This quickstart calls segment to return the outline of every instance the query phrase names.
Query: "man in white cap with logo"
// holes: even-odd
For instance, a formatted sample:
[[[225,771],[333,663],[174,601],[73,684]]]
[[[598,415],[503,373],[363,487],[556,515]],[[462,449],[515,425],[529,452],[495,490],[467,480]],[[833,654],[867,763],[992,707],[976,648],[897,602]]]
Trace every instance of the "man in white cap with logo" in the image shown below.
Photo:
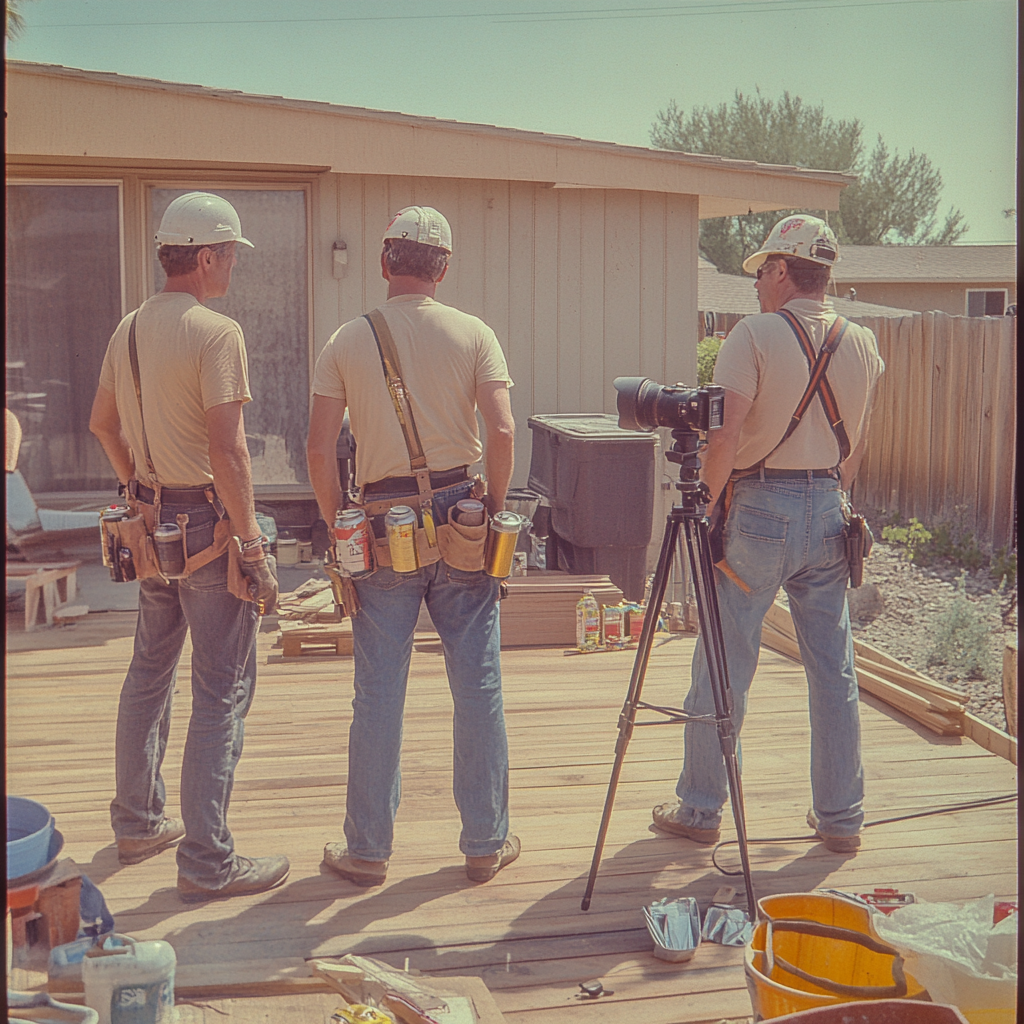
[[[254,696],[258,607],[270,612],[276,603],[277,583],[263,550],[256,518],[241,406],[250,400],[245,344],[239,324],[204,304],[228,293],[238,245],[253,246],[242,234],[238,214],[224,198],[196,191],[170,202],[156,235],[157,253],[167,279],[163,290],[126,317],[114,332],[103,362],[89,425],[110,459],[134,513],[142,515],[151,534],[161,524],[180,528],[180,550],[164,546],[159,563],[148,557],[149,541],[129,550],[129,578],[140,578],[139,614],[133,656],[120,696],[116,737],[116,793],[110,812],[121,864],[135,864],[178,842],[178,895],[190,902],[258,893],[282,884],[290,870],[287,856],[244,857],[236,853],[226,819],[236,765],[242,750],[244,720]],[[177,665],[188,631],[192,641],[192,704],[181,775],[181,820],[167,816],[161,766],[168,737]]]
[[[846,592],[850,573],[844,535],[846,498],[864,454],[872,396],[883,367],[873,332],[838,317],[824,299],[831,271],[839,256],[835,234],[822,219],[798,214],[777,222],[761,248],[744,260],[744,271],[755,274],[761,313],[743,318],[720,346],[713,381],[726,389],[723,428],[709,434],[701,475],[711,494],[712,546],[736,733],[740,730],[758,658],[762,622],[781,585],[788,596],[808,681],[811,734],[812,805],[807,822],[830,852],[853,854],[860,847],[864,792],[860,745],[858,693]],[[719,842],[722,806],[728,797],[726,772],[715,725],[697,722],[685,725],[684,764],[676,790],[678,800],[654,807],[654,823],[664,830],[705,845]],[[715,715],[704,645],[697,644],[685,710],[693,715]]]
[[[323,860],[331,870],[359,886],[383,884],[392,852],[393,826],[400,799],[400,754],[404,703],[415,623],[424,600],[442,642],[455,709],[453,790],[462,821],[460,846],[469,879],[484,883],[520,854],[519,839],[508,834],[508,753],[501,692],[498,581],[483,571],[485,526],[460,525],[456,503],[479,497],[491,514],[502,511],[512,472],[514,427],[508,391],[512,383],[495,333],[479,319],[434,300],[435,290],[446,274],[453,244],[449,224],[436,209],[414,205],[398,212],[385,231],[380,265],[389,296],[380,309],[344,324],[327,343],[316,364],[307,454],[311,479],[323,517],[330,524],[346,503],[339,484],[335,447],[347,408],[357,448],[356,481],[371,530],[376,569],[352,579],[359,607],[353,607],[355,690],[349,745],[345,843],[328,843]],[[384,518],[395,506],[413,508],[415,550],[389,545]],[[466,471],[483,456],[487,487]],[[486,451],[479,440],[477,410],[486,426]]]

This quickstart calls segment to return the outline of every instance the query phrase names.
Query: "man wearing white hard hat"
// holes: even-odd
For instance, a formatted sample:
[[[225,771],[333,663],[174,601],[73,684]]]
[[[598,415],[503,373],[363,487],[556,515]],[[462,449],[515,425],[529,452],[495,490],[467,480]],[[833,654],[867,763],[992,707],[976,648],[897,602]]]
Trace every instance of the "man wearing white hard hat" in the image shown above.
[[[854,854],[860,845],[864,790],[860,746],[858,692],[846,592],[850,573],[845,544],[846,500],[865,450],[872,395],[883,367],[872,332],[838,317],[825,300],[826,287],[840,252],[832,229],[819,218],[801,214],[777,222],[762,246],[744,261],[743,269],[755,275],[761,313],[743,318],[721,344],[713,379],[726,389],[723,429],[710,433],[701,476],[709,489],[717,590],[734,707],[733,722],[738,735],[758,659],[762,622],[781,585],[788,596],[808,681],[811,734],[812,805],[807,822],[830,852]],[[686,724],[684,764],[673,801],[653,808],[656,826],[701,844],[718,843],[722,807],[728,796],[726,773],[714,724]],[[696,646],[691,685],[684,707],[690,714],[714,716],[715,710],[703,645]],[[811,384],[823,370],[821,387]]]
[[[284,882],[290,867],[286,856],[245,857],[236,853],[226,815],[256,676],[257,607],[272,611],[277,595],[276,579],[266,560],[255,510],[241,407],[250,400],[245,344],[239,324],[204,304],[228,292],[239,245],[253,246],[242,234],[237,212],[223,197],[194,191],[169,203],[156,234],[157,254],[167,279],[163,290],[125,317],[112,336],[102,366],[90,424],[115,469],[132,513],[147,524],[132,543],[123,532],[115,579],[140,579],[139,615],[132,661],[121,692],[116,733],[116,794],[110,809],[121,864],[135,864],[177,843],[178,895],[190,902],[262,892]],[[161,767],[170,728],[170,712],[178,661],[188,632],[192,641],[192,705],[182,764],[181,820],[167,816]],[[180,539],[154,544],[160,526],[179,528]]]
[[[512,473],[514,426],[508,391],[512,383],[495,333],[479,319],[434,300],[435,290],[447,272],[453,242],[447,219],[431,207],[415,206],[400,210],[384,231],[381,272],[388,285],[388,300],[377,310],[344,324],[327,343],[316,364],[308,446],[309,472],[323,517],[330,524],[347,503],[339,484],[335,446],[347,408],[357,448],[356,480],[372,534],[375,569],[352,579],[355,680],[343,842],[327,844],[324,864],[361,887],[383,884],[392,852],[393,826],[400,798],[400,755],[403,711],[414,629],[423,601],[440,636],[455,707],[453,789],[462,820],[460,846],[469,879],[484,883],[519,855],[519,839],[509,835],[507,743],[501,693],[498,580],[484,572],[485,516],[476,527],[460,521],[458,502],[480,498],[490,513],[501,512]],[[415,521],[408,549],[389,545],[385,516],[398,505]],[[487,485],[466,472],[483,455]],[[479,439],[477,410],[486,426],[486,450]]]

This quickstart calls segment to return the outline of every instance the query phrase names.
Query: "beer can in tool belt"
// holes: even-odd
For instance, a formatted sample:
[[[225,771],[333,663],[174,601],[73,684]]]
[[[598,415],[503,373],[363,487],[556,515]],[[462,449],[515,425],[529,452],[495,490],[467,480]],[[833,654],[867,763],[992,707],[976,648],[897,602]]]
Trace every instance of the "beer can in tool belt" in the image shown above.
[[[337,562],[343,573],[353,577],[359,577],[374,571],[373,547],[369,525],[365,512],[361,509],[350,509],[339,513],[334,525],[335,545]]]
[[[415,542],[416,513],[411,507],[398,505],[391,508],[385,516],[385,527],[392,563],[392,569],[398,573],[410,573],[418,570],[418,563]]]
[[[486,574],[503,580],[510,574],[519,531],[529,520],[515,512],[501,511],[492,517],[487,535],[484,560],[484,570]]]
[[[105,530],[104,523],[121,521],[129,517],[129,508],[122,506],[111,506],[101,512],[99,516],[102,559],[103,565],[109,569],[113,567],[114,562],[111,556],[112,541]]]

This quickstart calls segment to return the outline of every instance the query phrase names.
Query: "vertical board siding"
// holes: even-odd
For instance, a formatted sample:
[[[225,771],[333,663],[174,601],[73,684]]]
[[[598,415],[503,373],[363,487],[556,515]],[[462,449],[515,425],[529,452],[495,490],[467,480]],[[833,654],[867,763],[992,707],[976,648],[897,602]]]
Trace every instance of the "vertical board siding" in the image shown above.
[[[447,277],[438,292],[438,299],[482,318],[494,329],[506,355],[515,386],[510,394],[517,427],[515,486],[525,486],[530,464],[531,434],[525,423],[531,414],[615,410],[614,376],[643,374],[662,382],[695,381],[696,350],[697,202],[695,197],[593,189],[558,189],[522,182],[326,174],[320,250],[329,263],[316,279],[314,358],[338,325],[385,301],[386,288],[379,271],[380,239],[390,217],[404,205],[431,205],[442,211],[452,225],[454,251]],[[342,280],[333,280],[330,249],[336,236],[348,245],[348,269]]]
[[[886,368],[875,399],[867,453],[857,481],[857,504],[899,514],[904,519],[915,517],[929,527],[945,522],[971,533],[984,548],[997,549],[1012,543],[1014,470],[1016,454],[1016,318],[966,318],[931,312],[903,318],[855,318],[875,332]]]

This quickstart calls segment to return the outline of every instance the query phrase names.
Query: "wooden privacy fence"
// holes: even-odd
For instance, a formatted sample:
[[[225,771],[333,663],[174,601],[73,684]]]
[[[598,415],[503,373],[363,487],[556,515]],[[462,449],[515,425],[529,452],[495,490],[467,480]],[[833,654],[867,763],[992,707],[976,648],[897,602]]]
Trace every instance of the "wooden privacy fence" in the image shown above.
[[[897,318],[863,317],[855,320],[874,331],[886,369],[876,395],[867,452],[856,486],[857,504],[899,513],[904,520],[914,516],[927,526],[953,522],[972,532],[981,546],[993,549],[1014,545],[1016,426],[1016,317],[959,317],[937,311]]]
[[[857,317],[852,319],[874,331],[886,369],[875,398],[867,453],[856,483],[857,505],[897,513],[905,520],[915,516],[928,527],[944,522],[959,525],[973,533],[982,548],[1015,547],[1016,367],[1016,317],[965,317],[931,312],[901,317]],[[715,330],[728,332],[744,315],[715,313]]]

